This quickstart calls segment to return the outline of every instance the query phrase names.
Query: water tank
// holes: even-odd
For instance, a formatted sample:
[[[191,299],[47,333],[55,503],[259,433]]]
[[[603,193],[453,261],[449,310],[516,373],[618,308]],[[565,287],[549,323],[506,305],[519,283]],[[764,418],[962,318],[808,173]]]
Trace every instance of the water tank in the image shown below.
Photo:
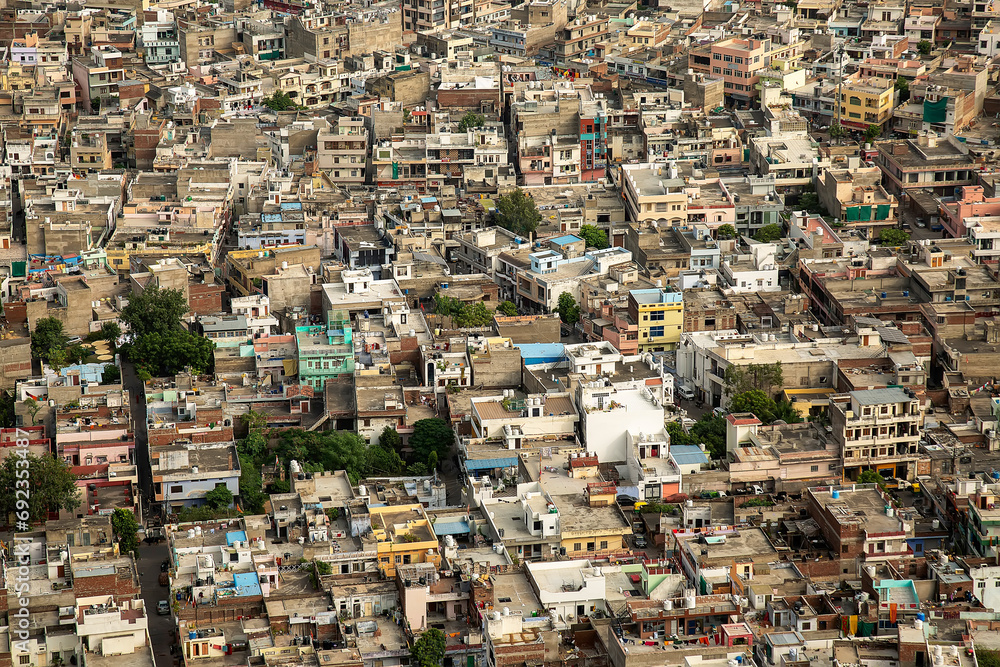
[[[446,547],[451,548],[455,548],[456,544],[454,537],[451,535],[446,535],[444,539]]]
[[[197,632],[195,631],[189,631],[189,635],[188,635],[191,640],[197,639]]]
[[[499,621],[501,617],[501,615],[499,611],[495,611],[493,614],[493,619],[497,621]]]
[[[358,487],[358,491],[360,496],[366,496],[367,494],[367,489],[365,485],[361,483]]]
[[[673,610],[673,600],[667,599],[664,603],[664,610],[669,611]]]
[[[697,603],[695,595],[686,595],[685,598],[685,607],[689,609],[695,608]]]
[[[916,619],[920,621],[924,621],[926,617],[924,613],[919,611],[916,615]]]
[[[429,480],[424,480],[423,484],[423,488],[425,493],[429,493],[431,490],[431,481]]]
[[[936,531],[940,528],[940,521],[937,519],[933,519],[932,522],[932,529]]]
[[[797,647],[790,647],[789,650],[789,656],[792,661],[796,661],[798,657],[798,651]]]
[[[503,610],[503,615],[506,616],[510,616],[510,611],[509,607],[504,607]]]
[[[839,490],[835,489],[833,489],[831,493],[832,498],[835,499],[839,499],[840,495]]]
[[[195,532],[192,528],[187,531],[187,535],[188,539],[193,539],[195,536]]]
[[[195,532],[195,536],[199,538],[202,534],[202,530],[201,526],[196,526],[194,530]]]
[[[893,507],[889,506],[887,506],[885,510],[885,513],[887,517],[894,517],[895,512]]]
[[[689,507],[693,507],[693,500],[689,499],[687,500],[686,501],[686,506]]]

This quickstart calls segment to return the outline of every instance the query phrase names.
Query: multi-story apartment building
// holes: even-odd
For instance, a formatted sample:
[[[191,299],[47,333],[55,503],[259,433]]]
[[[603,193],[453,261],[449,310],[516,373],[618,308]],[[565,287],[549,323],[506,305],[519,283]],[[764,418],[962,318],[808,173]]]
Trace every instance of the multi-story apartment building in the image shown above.
[[[638,330],[638,343],[640,352],[656,352],[674,349],[680,340],[683,321],[684,304],[682,292],[663,288],[630,290],[628,296],[628,314],[632,321],[636,322]]]
[[[609,21],[607,15],[586,15],[579,16],[556,33],[555,41],[553,49],[556,65],[564,68],[571,60],[595,56],[595,47],[607,37]]]
[[[845,79],[841,85],[840,108],[840,121],[842,125],[864,130],[871,125],[877,126],[880,130],[884,130],[891,119],[896,96],[893,82],[878,78],[863,79],[859,76],[855,75]]]
[[[923,134],[915,139],[888,141],[878,143],[877,166],[882,170],[884,177],[883,184],[890,193],[899,194],[918,189],[928,189],[937,195],[951,195],[957,186],[971,185],[975,176],[976,163],[965,144],[950,136],[941,139],[934,133]]]
[[[89,57],[73,58],[73,77],[81,91],[81,101],[85,108],[89,109],[94,101],[103,98],[118,97],[118,83],[124,80],[124,71],[122,61],[122,53],[113,47],[101,47],[93,46]]]
[[[352,331],[347,311],[335,310],[329,312],[327,325],[303,326],[296,327],[296,334],[300,383],[311,386],[315,389],[324,389],[327,380],[341,376],[353,374],[355,363]]]
[[[854,479],[864,469],[875,469],[885,477],[911,479],[916,477],[916,463],[919,457],[918,447],[923,419],[919,401],[912,391],[896,387],[883,389],[860,390],[831,397],[830,412],[834,438],[841,444],[845,476]]]
[[[145,63],[150,66],[161,65],[177,62],[181,59],[181,52],[176,23],[172,19],[168,12],[162,11],[158,13],[157,21],[145,21],[140,30],[140,41],[145,53]]]
[[[237,33],[233,23],[219,20],[206,20],[201,22],[178,21],[178,39],[181,52],[181,59],[190,67],[209,64],[212,60],[216,51],[230,52],[232,44],[237,41]]]
[[[402,7],[402,27],[404,31],[413,32],[433,31],[439,29],[447,29],[471,27],[475,22],[475,0],[403,0]]]
[[[676,166],[650,163],[622,165],[622,184],[626,212],[628,220],[642,223],[647,222],[666,227],[679,227],[687,223],[687,206],[688,200],[685,182],[679,178]]]
[[[720,77],[724,80],[724,93],[727,104],[741,108],[749,108],[758,95],[757,85],[760,79],[760,70],[766,67],[772,47],[770,39],[728,39],[715,42],[709,45],[692,49],[688,55],[688,67],[698,72]]]
[[[340,117],[332,128],[319,130],[316,141],[317,151],[317,168],[328,172],[333,182],[356,184],[364,184],[367,178],[368,140],[368,130],[362,117]]]

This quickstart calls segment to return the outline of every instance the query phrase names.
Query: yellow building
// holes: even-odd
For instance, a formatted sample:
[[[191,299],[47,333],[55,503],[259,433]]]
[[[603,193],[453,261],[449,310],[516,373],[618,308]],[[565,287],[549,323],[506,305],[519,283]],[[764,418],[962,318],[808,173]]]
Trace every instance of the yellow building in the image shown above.
[[[440,565],[440,557],[438,540],[421,504],[412,505],[373,507],[368,509],[380,570],[388,577],[395,577],[397,564],[432,563],[436,566]]]
[[[857,75],[853,75],[844,80],[841,92],[841,124],[846,127],[864,130],[870,125],[877,125],[883,130],[891,119],[895,100],[895,91],[893,81],[884,79],[874,78],[864,79]]]
[[[663,351],[675,349],[680,339],[683,323],[683,293],[660,288],[652,289],[630,290],[628,300],[628,314],[637,325],[639,350],[643,352],[650,351]]]

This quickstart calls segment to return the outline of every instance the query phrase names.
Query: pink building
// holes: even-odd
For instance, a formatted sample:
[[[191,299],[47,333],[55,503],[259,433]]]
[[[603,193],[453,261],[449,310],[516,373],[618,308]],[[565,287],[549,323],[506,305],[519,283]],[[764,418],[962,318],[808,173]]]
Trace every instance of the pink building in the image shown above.
[[[995,216],[1000,215],[1000,197],[986,198],[982,186],[967,185],[956,188],[954,197],[944,197],[939,200],[938,212],[941,223],[950,236],[958,238],[966,236],[967,230],[967,219],[972,217]]]
[[[765,68],[765,58],[770,52],[770,39],[728,39],[693,49],[689,53],[689,69],[724,79],[724,93],[727,103],[744,108],[749,108],[758,95],[759,71]]]

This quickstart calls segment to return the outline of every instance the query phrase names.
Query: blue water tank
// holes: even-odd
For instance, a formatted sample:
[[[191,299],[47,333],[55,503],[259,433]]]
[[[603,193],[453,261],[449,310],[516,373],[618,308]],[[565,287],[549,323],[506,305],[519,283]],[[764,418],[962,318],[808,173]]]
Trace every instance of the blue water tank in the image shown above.
[[[1000,471],[993,471],[991,474],[992,478],[996,480],[1000,480]]]
[[[839,490],[835,489],[833,489],[831,494],[833,499],[839,499],[840,495],[840,494]]]
[[[189,639],[197,639],[197,632],[195,631],[190,631],[189,634]]]
[[[916,616],[917,620],[922,621],[926,620],[925,619],[925,615],[923,612],[919,612]]]

